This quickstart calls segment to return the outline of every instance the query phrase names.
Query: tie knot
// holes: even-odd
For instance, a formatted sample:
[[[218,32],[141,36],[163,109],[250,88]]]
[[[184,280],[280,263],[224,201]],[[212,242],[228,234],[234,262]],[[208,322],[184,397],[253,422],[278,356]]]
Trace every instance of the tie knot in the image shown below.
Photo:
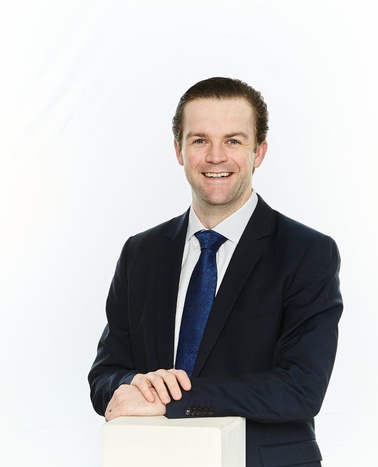
[[[209,249],[216,253],[220,247],[227,239],[227,238],[220,234],[212,230],[204,230],[196,233],[195,235],[200,242],[201,250],[205,249]]]

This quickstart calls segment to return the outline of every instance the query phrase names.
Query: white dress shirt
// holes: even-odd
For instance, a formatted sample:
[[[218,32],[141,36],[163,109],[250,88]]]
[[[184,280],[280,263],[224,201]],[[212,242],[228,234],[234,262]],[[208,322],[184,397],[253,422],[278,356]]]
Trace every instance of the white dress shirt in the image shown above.
[[[249,220],[253,213],[258,202],[257,195],[253,189],[251,196],[245,204],[238,210],[220,223],[212,229],[227,238],[226,242],[222,244],[217,253],[217,285],[216,292],[218,290],[235,249],[242,235]],[[199,241],[194,234],[199,231],[203,230],[207,230],[200,221],[191,207],[189,214],[189,219],[181,270],[177,302],[175,328],[175,353],[176,355],[182,316],[186,294],[192,272],[199,258],[201,250]]]

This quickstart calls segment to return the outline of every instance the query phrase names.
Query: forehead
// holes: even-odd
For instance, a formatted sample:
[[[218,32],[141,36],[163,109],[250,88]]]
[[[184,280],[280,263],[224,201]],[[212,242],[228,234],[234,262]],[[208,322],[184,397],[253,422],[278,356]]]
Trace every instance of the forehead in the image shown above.
[[[185,106],[183,114],[183,127],[184,133],[191,131],[206,131],[217,128],[226,132],[235,131],[253,131],[254,127],[254,117],[253,110],[250,103],[245,98],[232,98],[228,99],[198,99],[188,102]]]

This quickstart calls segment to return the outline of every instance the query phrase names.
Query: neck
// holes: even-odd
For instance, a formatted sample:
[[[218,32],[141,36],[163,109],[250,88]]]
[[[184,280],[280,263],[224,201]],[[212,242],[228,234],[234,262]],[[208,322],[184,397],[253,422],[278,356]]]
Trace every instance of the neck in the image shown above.
[[[212,229],[221,222],[232,214],[233,213],[228,213],[210,212],[211,210],[204,212],[203,210],[199,210],[195,207],[193,205],[193,209],[198,218],[204,226],[208,229]]]
[[[192,206],[194,211],[196,215],[203,225],[208,229],[212,229],[224,220],[230,216],[243,206],[250,197],[237,204],[231,206],[227,204],[223,205],[215,205],[207,204],[203,205],[199,203],[197,203],[193,199]]]

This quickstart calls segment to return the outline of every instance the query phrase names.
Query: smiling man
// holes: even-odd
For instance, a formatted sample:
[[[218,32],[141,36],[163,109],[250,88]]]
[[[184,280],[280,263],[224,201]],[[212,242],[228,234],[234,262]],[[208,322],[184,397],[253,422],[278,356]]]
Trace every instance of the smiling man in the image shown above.
[[[288,218],[269,207],[252,188],[252,174],[263,162],[267,149],[268,111],[260,93],[242,81],[228,78],[210,78],[194,85],[181,97],[173,121],[174,144],[177,160],[183,167],[192,192],[192,205],[185,214],[132,237],[126,242],[117,265],[107,301],[107,324],[99,343],[97,356],[89,374],[92,402],[96,411],[108,420],[124,415],[165,415],[170,418],[221,416],[241,416],[247,418],[246,461],[248,467],[320,466],[321,456],[315,437],[313,417],[319,412],[332,371],[337,345],[337,329],[342,307],[338,276],[340,260],[335,242],[327,236]]]

